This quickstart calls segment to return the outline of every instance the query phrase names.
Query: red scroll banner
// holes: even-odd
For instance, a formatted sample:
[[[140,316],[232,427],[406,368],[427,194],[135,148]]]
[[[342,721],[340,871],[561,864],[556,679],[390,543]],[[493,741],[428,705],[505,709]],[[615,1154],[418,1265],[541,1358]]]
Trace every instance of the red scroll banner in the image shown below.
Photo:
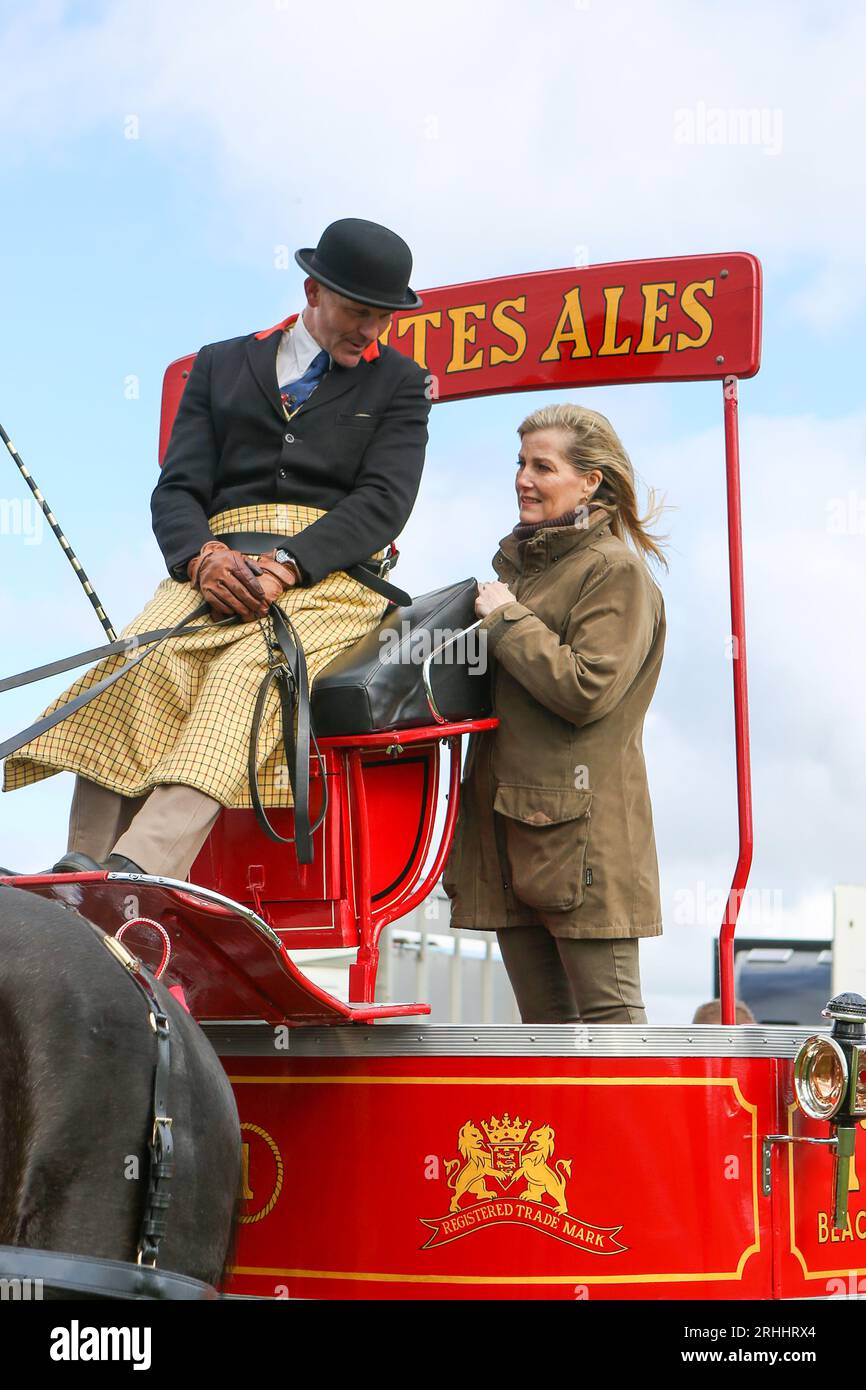
[[[512,1199],[485,1200],[440,1217],[419,1219],[433,1232],[421,1249],[428,1250],[462,1238],[485,1227],[501,1224],[528,1226],[576,1248],[596,1254],[617,1254],[628,1248],[615,1239],[622,1225],[605,1228],[582,1222],[578,1217],[556,1211],[546,1204]]]
[[[444,400],[523,390],[674,380],[684,381],[753,376],[760,365],[761,268],[756,258],[743,252],[615,263],[510,276],[422,291],[422,309],[396,314],[382,341],[412,357],[432,375],[432,398]]]

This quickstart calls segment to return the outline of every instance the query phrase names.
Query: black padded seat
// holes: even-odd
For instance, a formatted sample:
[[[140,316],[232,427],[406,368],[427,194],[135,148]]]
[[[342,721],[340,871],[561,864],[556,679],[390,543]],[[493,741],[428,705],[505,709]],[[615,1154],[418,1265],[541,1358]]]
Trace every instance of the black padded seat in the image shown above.
[[[477,623],[474,607],[477,588],[474,578],[416,598],[411,606],[394,608],[380,625],[324,668],[313,683],[311,698],[312,725],[318,737],[371,733],[375,731],[429,726],[437,723],[427,700],[422,674],[424,658],[442,643],[446,644],[440,656],[431,663],[431,680],[439,713],[448,721],[486,718],[491,712],[490,679],[477,629],[454,641],[448,639]]]

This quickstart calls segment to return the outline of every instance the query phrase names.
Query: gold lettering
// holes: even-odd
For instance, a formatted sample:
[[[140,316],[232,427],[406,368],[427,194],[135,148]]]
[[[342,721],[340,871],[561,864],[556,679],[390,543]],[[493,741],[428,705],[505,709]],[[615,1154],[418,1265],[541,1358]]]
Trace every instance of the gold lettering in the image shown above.
[[[401,338],[411,331],[412,335],[412,355],[417,364],[423,367],[427,368],[427,331],[428,325],[438,329],[441,325],[441,310],[436,310],[425,313],[413,314],[400,319],[397,330],[397,337]]]
[[[820,1244],[826,1243],[829,1237],[829,1226],[827,1214],[823,1211],[817,1212],[817,1224],[818,1230],[817,1237]]]
[[[522,324],[511,318],[504,312],[509,308],[513,308],[523,313],[526,307],[526,296],[521,296],[515,299],[499,301],[492,310],[491,319],[493,326],[511,339],[515,345],[515,351],[510,354],[496,344],[492,345],[490,351],[490,365],[494,366],[519,360],[525,352],[527,343],[527,334]]]
[[[866,1239],[866,1210],[862,1210],[856,1213],[855,1224],[856,1234],[858,1239]]]
[[[603,341],[597,356],[617,355],[626,354],[630,351],[632,341],[631,335],[627,336],[620,344],[615,344],[618,322],[619,306],[624,290],[623,286],[604,288],[605,306],[605,312]]]
[[[685,314],[700,330],[698,338],[691,338],[683,332],[677,333],[676,347],[678,351],[689,348],[699,348],[706,344],[711,334],[713,323],[708,307],[695,297],[698,289],[711,298],[714,293],[714,281],[711,279],[703,282],[692,282],[686,286],[681,297],[681,306]]]
[[[591,350],[587,338],[580,298],[580,287],[575,287],[564,296],[563,308],[549,344],[541,356],[540,361],[560,361],[559,345],[563,342],[572,342],[574,346],[570,355],[571,359],[591,356]]]
[[[467,344],[474,344],[476,340],[477,327],[475,323],[470,324],[466,321],[470,315],[479,320],[486,318],[486,305],[480,304],[461,306],[447,311],[453,325],[453,339],[452,356],[447,368],[447,373],[478,369],[483,366],[483,350],[479,348],[470,360],[466,359],[465,351]]]
[[[659,304],[659,294],[673,296],[676,287],[674,282],[642,284],[641,289],[644,300],[644,315],[642,337],[636,349],[636,353],[666,352],[670,349],[671,333],[665,334],[660,341],[655,342],[655,330],[657,323],[664,323],[667,319],[669,304]]]

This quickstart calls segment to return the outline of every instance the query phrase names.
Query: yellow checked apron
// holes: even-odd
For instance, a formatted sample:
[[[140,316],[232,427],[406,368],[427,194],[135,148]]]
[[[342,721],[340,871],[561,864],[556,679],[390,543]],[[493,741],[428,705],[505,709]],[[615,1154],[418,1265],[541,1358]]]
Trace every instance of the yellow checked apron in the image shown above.
[[[171,639],[94,701],[5,760],[3,790],[8,792],[67,769],[125,796],[141,796],[159,784],[186,784],[230,807],[250,807],[247,767],[249,736],[256,693],[269,664],[264,622],[251,621]],[[385,598],[339,570],[309,588],[291,588],[276,601],[293,623],[305,653],[311,688],[317,675],[342,650],[358,641],[380,622],[388,606]],[[320,509],[290,504],[262,504],[223,511],[209,520],[213,535],[249,532],[295,535],[325,513]],[[278,693],[272,685],[262,722],[259,746],[259,781],[263,805],[289,808],[293,804],[281,734]],[[201,604],[201,594],[188,583],[166,578],[142,612],[123,631],[122,636],[175,625]],[[53,702],[44,713],[50,713],[117,669],[133,652],[103,659]]]

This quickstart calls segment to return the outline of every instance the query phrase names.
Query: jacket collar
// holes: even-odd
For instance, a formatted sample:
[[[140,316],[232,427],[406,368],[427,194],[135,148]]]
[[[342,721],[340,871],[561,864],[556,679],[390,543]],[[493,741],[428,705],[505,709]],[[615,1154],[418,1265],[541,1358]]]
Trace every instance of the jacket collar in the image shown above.
[[[276,360],[281,334],[299,317],[296,312],[269,329],[254,333],[248,340],[246,350],[248,362],[258,385],[281,421],[285,420],[276,374]],[[349,368],[334,363],[313,393],[293,417],[330,402],[354,385],[374,366],[380,356],[379,342],[376,338],[368,347],[355,367]]]
[[[257,340],[264,340],[278,331],[283,332],[295,322],[299,317],[298,313],[294,313],[282,321],[268,329],[259,331],[253,335]],[[375,360],[380,355],[379,340],[375,338],[362,355],[363,359],[369,361]]]
[[[521,571],[528,560],[537,558],[545,566],[610,531],[611,513],[607,507],[599,506],[591,512],[586,525],[570,525],[541,529],[525,540],[518,540],[511,532],[500,540],[500,551]]]

